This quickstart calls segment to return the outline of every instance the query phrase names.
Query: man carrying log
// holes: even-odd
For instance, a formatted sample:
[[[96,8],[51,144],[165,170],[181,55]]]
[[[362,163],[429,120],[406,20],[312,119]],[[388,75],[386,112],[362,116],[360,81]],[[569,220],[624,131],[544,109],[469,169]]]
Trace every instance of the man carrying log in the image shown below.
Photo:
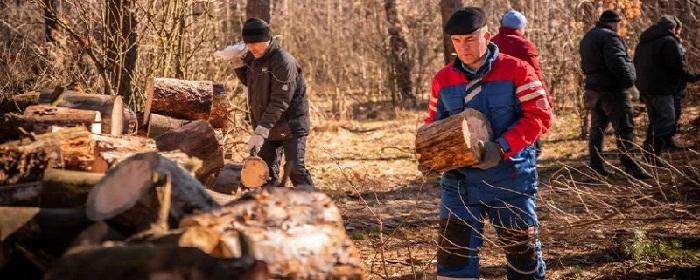
[[[257,18],[250,18],[244,23],[242,34],[245,46],[240,43],[233,47],[232,58],[235,64],[235,73],[243,84],[248,87],[248,100],[254,132],[248,142],[248,150],[259,150],[259,155],[270,167],[268,186],[278,186],[282,182],[279,178],[279,149],[283,150],[286,162],[285,173],[296,188],[315,190],[310,174],[304,164],[304,158],[306,139],[310,129],[308,100],[305,93],[306,87],[300,66],[296,59],[280,46],[272,37],[267,22]]]
[[[545,267],[538,238],[538,224],[535,208],[535,195],[537,188],[537,180],[535,150],[533,144],[538,137],[547,131],[550,125],[551,108],[543,84],[532,67],[526,62],[505,54],[500,54],[497,46],[490,42],[491,36],[486,27],[486,14],[480,7],[465,7],[454,13],[444,26],[444,32],[450,36],[458,57],[438,72],[433,80],[428,116],[425,120],[426,124],[441,120],[470,108],[481,112],[489,120],[493,133],[492,138],[484,144],[477,165],[450,170],[441,175],[441,198],[437,266],[438,279],[479,279],[479,249],[482,245],[484,219],[487,215],[498,236],[497,244],[504,249],[507,257],[509,279],[544,279]]]

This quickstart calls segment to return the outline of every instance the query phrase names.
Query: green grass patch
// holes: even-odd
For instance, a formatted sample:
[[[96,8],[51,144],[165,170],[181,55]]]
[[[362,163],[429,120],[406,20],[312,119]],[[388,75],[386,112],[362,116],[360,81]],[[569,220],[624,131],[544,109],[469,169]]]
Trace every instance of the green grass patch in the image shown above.
[[[633,236],[623,244],[622,249],[623,252],[636,261],[646,261],[667,260],[685,263],[691,263],[695,265],[700,265],[700,258],[691,251],[683,249],[682,242],[678,240],[660,240],[649,238],[646,232],[642,229],[638,229],[634,231]]]

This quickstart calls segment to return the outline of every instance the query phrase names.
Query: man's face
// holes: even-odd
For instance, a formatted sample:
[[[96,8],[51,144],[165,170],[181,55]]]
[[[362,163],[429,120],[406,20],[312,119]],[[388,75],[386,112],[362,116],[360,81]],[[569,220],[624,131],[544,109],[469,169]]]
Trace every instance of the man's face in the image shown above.
[[[621,28],[620,27],[621,23],[619,22],[610,22],[612,23],[608,23],[612,30],[617,31]]]
[[[451,35],[451,40],[455,50],[460,60],[468,66],[479,63],[481,59],[487,51],[487,46],[491,38],[491,34],[484,28],[467,35]]]
[[[256,58],[260,58],[265,52],[270,43],[268,40],[267,42],[263,42],[247,43],[246,44],[247,47],[254,56]]]

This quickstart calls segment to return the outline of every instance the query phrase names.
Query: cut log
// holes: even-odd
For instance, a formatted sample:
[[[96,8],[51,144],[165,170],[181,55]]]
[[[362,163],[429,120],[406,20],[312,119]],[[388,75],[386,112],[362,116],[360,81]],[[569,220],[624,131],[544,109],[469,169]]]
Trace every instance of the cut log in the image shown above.
[[[88,193],[92,187],[94,187],[101,178],[103,174],[48,168],[45,172],[42,181],[15,185],[4,186],[0,186],[0,205],[5,206],[26,206],[48,208],[79,208],[84,207]]]
[[[248,156],[243,162],[241,173],[241,185],[247,188],[258,188],[264,185],[268,181],[269,175],[269,168],[266,162],[261,158],[257,156]]]
[[[87,203],[87,214],[90,219],[96,221],[108,220],[109,224],[125,234],[131,234],[145,230],[158,220],[160,210],[163,204],[158,198],[158,187],[165,175],[169,174],[172,180],[172,186],[171,205],[169,213],[170,220],[176,223],[187,214],[191,214],[195,211],[207,211],[213,209],[216,205],[212,198],[208,195],[202,185],[174,162],[155,152],[147,152],[134,155],[122,161],[109,170],[100,182],[89,193]]]
[[[241,184],[241,173],[243,164],[239,162],[227,162],[218,174],[211,188],[213,190],[220,193],[227,194],[235,194],[238,190]]]
[[[227,121],[227,107],[228,103],[225,97],[225,93],[223,89],[223,85],[216,85],[210,81],[191,81],[166,78],[154,78],[147,87],[147,97],[146,106],[144,114],[144,122],[148,123],[150,120],[150,114],[155,113],[182,119],[191,120],[208,120],[214,127],[225,128]]]
[[[478,141],[488,141],[492,134],[490,124],[487,118],[477,111],[469,108],[463,112],[419,128],[417,132],[415,145],[417,159],[419,164],[418,168],[424,173],[437,172],[442,172],[458,168],[471,166],[479,163],[479,152]]]
[[[96,94],[84,94],[72,91],[65,91],[56,102],[56,106],[79,109],[99,111],[103,119],[102,133],[116,135],[121,135],[125,130],[123,122],[124,118],[124,108],[121,96],[115,96]],[[38,102],[41,104],[46,103],[50,103],[50,93],[45,90],[39,95]]]
[[[158,114],[150,114],[150,119],[148,125],[148,130],[147,134],[149,138],[155,138],[170,130],[181,127],[192,121],[189,120],[184,120],[170,117]]]
[[[238,200],[212,212],[189,216],[181,221],[180,228],[199,227],[213,228],[220,233],[220,245],[222,249],[213,251],[212,255],[223,258],[237,257],[240,246],[238,239],[239,233],[249,238],[255,258],[266,262],[273,277],[278,278],[323,279],[362,279],[361,261],[352,241],[348,238],[338,209],[330,198],[322,193],[293,190],[286,188],[268,188],[246,199]]]
[[[75,254],[68,255],[58,261],[46,275],[44,279],[70,280],[75,279],[92,279],[98,276],[100,280],[142,279],[190,279],[194,280],[243,279],[270,279],[263,267],[259,269],[257,263],[252,258],[234,259],[218,259],[203,252],[197,248],[189,247],[156,246],[142,245],[134,245],[123,247],[106,247],[82,251]]]
[[[32,139],[19,140],[0,145],[0,185],[6,185],[40,181],[43,176],[45,169],[49,167],[73,170],[89,171],[93,169],[95,159],[94,155],[93,142],[90,138],[91,134],[83,127],[63,129],[59,132],[37,135]]]
[[[179,150],[192,157],[198,158],[202,161],[202,165],[195,174],[198,179],[202,182],[206,182],[207,178],[222,168],[224,164],[223,149],[215,136],[215,132],[211,125],[206,121],[202,120],[197,120],[183,126],[164,133],[155,139],[158,150],[166,152],[170,151]]]
[[[51,132],[53,127],[66,127],[83,126],[88,128],[94,133],[101,133],[101,129],[102,125],[100,112],[96,111],[56,107],[48,105],[34,105],[26,108],[22,121],[22,126],[26,131],[36,133],[44,133]]]

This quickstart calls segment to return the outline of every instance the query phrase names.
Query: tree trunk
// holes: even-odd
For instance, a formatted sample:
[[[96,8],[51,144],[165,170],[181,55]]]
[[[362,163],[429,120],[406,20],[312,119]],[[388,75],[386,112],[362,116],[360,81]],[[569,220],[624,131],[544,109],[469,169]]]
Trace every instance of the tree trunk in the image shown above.
[[[58,19],[61,13],[62,9],[62,5],[61,0],[43,0],[44,10],[44,22],[45,42],[56,42],[56,37],[58,30]]]
[[[96,221],[108,220],[111,225],[121,232],[131,234],[146,230],[154,223],[158,221],[161,209],[165,204],[158,194],[160,186],[164,186],[162,178],[169,177],[172,183],[172,192],[169,213],[170,220],[176,223],[187,214],[191,214],[194,211],[207,211],[213,209],[216,205],[200,183],[174,162],[154,152],[148,152],[134,155],[124,160],[109,170],[97,186],[90,191],[87,202],[87,214],[90,219]]]
[[[467,167],[479,163],[479,158],[480,149],[478,146],[478,141],[488,141],[492,133],[488,119],[479,112],[472,109],[467,109],[462,113],[451,116],[447,118],[419,128],[416,135],[416,154],[419,165],[418,167],[423,173],[438,172],[442,172],[462,167]]]
[[[250,0],[246,2],[246,17],[249,18],[256,17],[261,19],[269,23],[271,19],[270,16],[270,0]]]
[[[195,173],[200,182],[206,182],[208,177],[222,168],[224,164],[223,149],[215,135],[215,131],[209,123],[203,120],[197,120],[178,128],[166,132],[155,139],[157,147],[159,151],[170,151],[179,150],[190,156],[199,158],[203,164]]]
[[[190,81],[165,78],[155,78],[149,85],[147,89],[147,101],[144,116],[144,122],[149,123],[151,113],[161,114],[181,119],[192,120],[200,119],[209,121],[214,127],[225,128],[227,120],[227,102],[223,85],[216,85],[210,81]]]
[[[107,70],[110,76],[111,86],[116,88],[117,94],[122,96],[127,104],[131,104],[132,100],[131,91],[131,85],[133,73],[136,65],[137,53],[137,25],[136,18],[132,11],[134,8],[134,0],[106,0],[106,14],[107,30],[106,51],[108,63],[107,64]]]
[[[449,19],[452,14],[457,10],[462,7],[462,0],[440,0],[440,7],[442,22],[441,29]],[[441,33],[443,37],[444,59],[445,64],[450,63],[453,59],[453,53],[455,53],[450,37],[442,32]]]
[[[147,136],[154,139],[168,131],[177,128],[181,127],[192,121],[189,120],[184,120],[170,117],[158,114],[150,114],[148,125],[148,129]]]
[[[408,47],[408,44],[401,32],[401,23],[399,18],[395,0],[385,0],[384,3],[388,26],[390,59],[390,63],[392,70],[390,74],[395,85],[394,90],[398,89],[400,95],[403,100],[415,100],[415,96],[412,95],[412,91],[410,59]]]
[[[97,111],[84,110],[50,106],[51,105],[36,105],[31,106],[26,109],[22,118],[22,126],[26,131],[41,134],[51,132],[52,127],[69,127],[82,126],[88,128],[94,133],[101,133],[101,114]]]
[[[45,172],[41,181],[29,183],[0,187],[0,205],[7,206],[26,206],[48,208],[80,208],[84,206],[86,201],[87,195],[91,188],[102,178],[103,174],[48,168]]]
[[[249,238],[256,259],[266,262],[273,278],[332,279],[361,279],[360,258],[351,240],[347,237],[339,211],[331,199],[324,194],[317,192],[296,191],[286,188],[270,188],[243,200],[239,200],[210,213],[191,215],[180,222],[181,229],[192,227],[210,227],[220,234],[219,251],[213,250],[212,255],[223,258],[236,257],[240,248],[239,233]]]

